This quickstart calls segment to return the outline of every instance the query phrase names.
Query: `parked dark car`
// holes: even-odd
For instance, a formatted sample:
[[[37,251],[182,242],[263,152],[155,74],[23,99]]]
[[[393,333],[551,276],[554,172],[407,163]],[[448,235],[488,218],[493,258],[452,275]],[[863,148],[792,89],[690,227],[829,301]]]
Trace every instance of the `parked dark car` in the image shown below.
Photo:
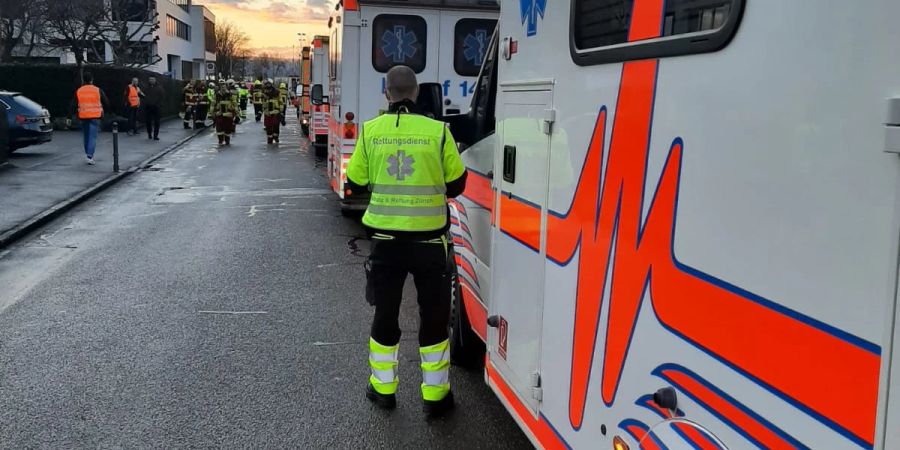
[[[0,91],[0,109],[5,112],[7,124],[6,128],[9,152],[28,146],[50,142],[52,138],[53,131],[49,113],[45,108],[21,94],[16,92]],[[0,120],[4,119],[0,115]]]

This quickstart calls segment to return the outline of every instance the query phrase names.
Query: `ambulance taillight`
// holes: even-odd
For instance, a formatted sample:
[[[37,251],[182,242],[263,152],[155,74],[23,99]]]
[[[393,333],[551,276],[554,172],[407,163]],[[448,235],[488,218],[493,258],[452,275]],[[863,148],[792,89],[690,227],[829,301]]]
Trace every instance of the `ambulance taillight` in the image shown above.
[[[615,436],[613,442],[613,450],[630,450],[628,445],[625,443],[623,439],[618,436]]]
[[[357,135],[357,125],[353,121],[356,115],[352,112],[348,112],[345,114],[344,133],[344,139],[355,139]]]

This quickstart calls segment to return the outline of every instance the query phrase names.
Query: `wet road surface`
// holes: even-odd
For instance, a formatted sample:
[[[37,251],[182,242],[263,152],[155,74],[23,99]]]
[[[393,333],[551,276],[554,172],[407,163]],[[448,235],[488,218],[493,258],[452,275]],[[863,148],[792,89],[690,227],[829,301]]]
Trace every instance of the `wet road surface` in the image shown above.
[[[184,447],[270,448],[530,448],[529,443],[483,381],[483,374],[453,369],[452,380],[459,409],[449,418],[429,423],[422,416],[418,390],[417,315],[410,285],[403,311],[399,406],[393,413],[376,410],[362,396],[367,377],[366,346],[371,310],[364,302],[362,261],[369,248],[359,225],[341,217],[335,199],[328,189],[321,161],[317,162],[291,121],[279,147],[267,146],[262,128],[256,123],[242,123],[231,147],[217,148],[213,134],[201,135],[148,170],[131,177],[0,254],[0,448],[161,448]]]

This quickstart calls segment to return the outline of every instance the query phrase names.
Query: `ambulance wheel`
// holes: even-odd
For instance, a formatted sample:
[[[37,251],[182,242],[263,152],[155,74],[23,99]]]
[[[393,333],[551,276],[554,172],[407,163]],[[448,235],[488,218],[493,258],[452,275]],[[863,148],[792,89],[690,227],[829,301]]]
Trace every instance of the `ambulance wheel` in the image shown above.
[[[467,315],[460,285],[457,274],[453,274],[452,292],[452,298],[450,336],[450,356],[452,364],[467,369],[477,370],[483,367],[486,348],[485,344],[473,330]]]

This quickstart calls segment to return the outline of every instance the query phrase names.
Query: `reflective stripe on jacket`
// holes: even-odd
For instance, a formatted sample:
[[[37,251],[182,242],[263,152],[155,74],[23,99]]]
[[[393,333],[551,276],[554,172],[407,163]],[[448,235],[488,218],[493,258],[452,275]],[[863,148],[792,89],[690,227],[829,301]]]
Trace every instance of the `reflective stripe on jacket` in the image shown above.
[[[386,114],[365,123],[348,166],[347,173],[351,182],[364,186],[368,185],[371,192],[371,199],[363,220],[364,225],[378,230],[411,232],[440,230],[447,224],[446,183],[457,179],[463,175],[465,169],[453,138],[444,123],[419,115],[403,113],[399,114]]]
[[[87,120],[90,119],[98,119],[102,117],[103,113],[101,98],[101,93],[99,88],[93,85],[85,85],[77,90],[76,95],[78,106],[78,118]]]

